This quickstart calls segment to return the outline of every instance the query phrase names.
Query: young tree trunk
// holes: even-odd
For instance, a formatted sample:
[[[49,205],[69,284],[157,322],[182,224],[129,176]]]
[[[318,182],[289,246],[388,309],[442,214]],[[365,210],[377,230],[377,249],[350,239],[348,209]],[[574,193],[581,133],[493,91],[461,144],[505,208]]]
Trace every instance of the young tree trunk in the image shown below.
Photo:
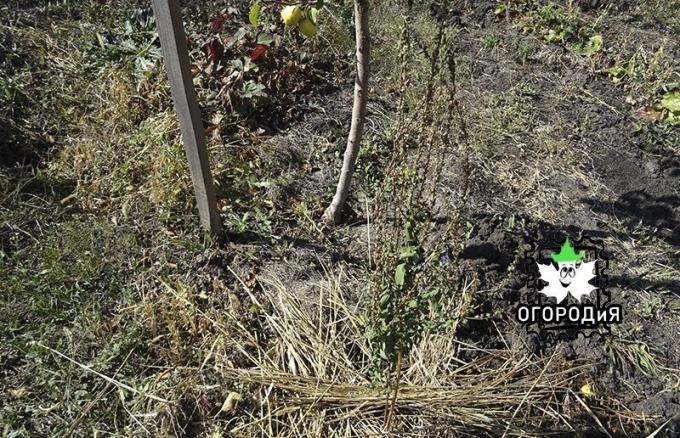
[[[325,222],[330,225],[338,225],[341,221],[341,214],[349,192],[352,176],[354,171],[362,137],[365,119],[368,93],[369,69],[369,45],[370,47],[368,21],[369,7],[368,0],[354,0],[355,12],[357,71],[355,80],[354,97],[351,125],[344,155],[343,164],[335,195],[330,205],[325,212],[323,217]]]

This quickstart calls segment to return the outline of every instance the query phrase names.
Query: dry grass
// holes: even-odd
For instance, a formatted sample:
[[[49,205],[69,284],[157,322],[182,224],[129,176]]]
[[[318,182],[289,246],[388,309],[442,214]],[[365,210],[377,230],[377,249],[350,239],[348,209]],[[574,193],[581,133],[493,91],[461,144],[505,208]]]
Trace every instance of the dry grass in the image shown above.
[[[222,377],[243,386],[243,400],[232,413],[231,432],[239,436],[364,436],[384,434],[384,418],[387,400],[387,389],[375,385],[370,378],[371,346],[365,336],[365,312],[344,298],[342,286],[346,276],[341,272],[318,285],[318,299],[305,300],[283,286],[279,280],[271,278],[262,281],[266,302],[251,296],[255,304],[266,310],[261,317],[262,329],[241,332],[250,344],[235,346],[246,353],[251,363],[245,367],[234,366],[228,357],[217,357],[215,366]],[[405,361],[393,422],[393,432],[399,436],[451,434],[478,436],[541,436],[539,430],[548,425],[570,430],[572,421],[584,412],[577,404],[572,411],[565,411],[564,401],[575,396],[571,391],[583,378],[588,366],[584,364],[567,364],[556,354],[546,358],[530,358],[511,348],[489,350],[457,340],[454,327],[449,331],[423,336]],[[250,350],[263,333],[267,333],[267,341]],[[464,361],[463,356],[475,358]]]

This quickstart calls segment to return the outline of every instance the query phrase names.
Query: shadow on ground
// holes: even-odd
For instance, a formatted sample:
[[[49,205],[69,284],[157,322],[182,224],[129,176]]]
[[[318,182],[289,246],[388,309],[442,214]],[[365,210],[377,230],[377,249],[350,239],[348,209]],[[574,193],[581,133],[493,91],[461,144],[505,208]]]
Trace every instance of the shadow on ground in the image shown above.
[[[594,212],[606,214],[619,222],[629,231],[633,231],[641,225],[652,228],[656,236],[673,246],[680,246],[680,197],[675,195],[655,196],[640,190],[625,192],[611,205],[592,198],[580,199],[591,207]]]

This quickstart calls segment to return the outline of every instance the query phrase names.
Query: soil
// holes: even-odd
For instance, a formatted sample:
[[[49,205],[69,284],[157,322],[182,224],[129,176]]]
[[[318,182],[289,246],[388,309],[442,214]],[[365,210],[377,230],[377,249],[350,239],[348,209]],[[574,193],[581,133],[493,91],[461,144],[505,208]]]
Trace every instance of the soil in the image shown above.
[[[676,303],[680,295],[679,277],[660,281],[644,281],[649,266],[639,257],[640,271],[635,275],[624,274],[624,261],[632,255],[622,248],[621,242],[644,228],[668,253],[667,261],[677,270],[680,265],[680,160],[676,149],[664,148],[659,140],[645,136],[623,89],[613,84],[605,75],[585,69],[567,53],[544,42],[533,40],[539,54],[523,64],[500,48],[493,57],[478,56],[479,41],[488,35],[498,35],[501,41],[527,38],[494,19],[487,8],[478,6],[467,20],[464,13],[458,16],[466,29],[460,35],[458,49],[462,55],[471,54],[475,83],[460,93],[471,97],[466,103],[471,108],[484,92],[494,93],[501,92],[520,82],[529,82],[536,90],[531,99],[538,121],[532,128],[560,125],[553,133],[565,140],[569,148],[575,150],[587,180],[562,174],[563,178],[542,180],[542,190],[559,192],[560,212],[549,221],[537,221],[534,212],[502,201],[514,195],[493,193],[486,187],[500,187],[495,174],[484,174],[486,181],[475,186],[470,219],[476,231],[467,243],[462,255],[471,268],[482,272],[488,289],[505,274],[516,248],[529,239],[569,235],[573,238],[582,235],[600,238],[608,243],[613,273],[609,288],[615,301],[622,305],[625,313],[623,327],[641,326],[641,340],[657,347],[665,366],[677,370],[680,364],[680,349],[677,342],[680,325],[679,316],[666,314],[644,319],[634,309],[643,299],[643,291]],[[679,436],[680,394],[676,388],[667,388],[659,376],[650,377],[634,370],[631,375],[622,375],[621,370],[609,369],[605,346],[606,340],[584,338],[547,344],[527,335],[524,327],[514,321],[510,315],[524,284],[519,268],[499,300],[480,295],[481,307],[505,309],[507,317],[501,330],[509,339],[519,339],[530,352],[547,356],[558,350],[569,360],[586,359],[597,364],[591,374],[603,391],[618,394],[622,402],[637,411],[669,420],[666,430],[667,436]],[[624,15],[602,25],[610,30],[626,21],[625,29],[650,41],[662,42],[667,34],[664,28],[642,31],[636,28],[635,18]],[[485,331],[478,325],[469,336],[490,346],[501,341],[492,327]],[[508,215],[522,215],[523,231],[508,231],[505,226]],[[504,153],[521,157],[525,152],[510,142],[497,145]],[[591,7],[601,7],[603,2],[589,2]],[[671,44],[671,50],[678,54],[678,44]],[[480,211],[479,206],[490,206]]]
[[[474,226],[461,254],[463,272],[477,271],[483,280],[476,298],[479,313],[501,309],[506,315],[497,322],[473,321],[461,334],[465,339],[491,349],[509,339],[532,354],[546,356],[557,352],[569,361],[587,360],[595,365],[589,373],[601,393],[613,394],[634,411],[657,417],[659,426],[667,419],[666,436],[680,436],[680,392],[666,385],[661,375],[647,376],[633,366],[625,370],[613,368],[606,352],[606,338],[580,338],[547,343],[536,338],[514,319],[513,310],[521,294],[526,292],[522,269],[516,269],[498,295],[485,293],[505,277],[518,252],[528,240],[588,236],[604,240],[613,266],[609,289],[615,302],[624,306],[624,328],[638,327],[638,339],[656,348],[660,362],[668,369],[680,369],[680,349],[676,339],[680,330],[679,315],[667,312],[644,318],[635,309],[651,296],[657,296],[667,303],[675,303],[680,297],[680,278],[659,279],[652,274],[653,264],[645,260],[645,252],[632,249],[627,243],[646,236],[674,270],[680,269],[680,158],[671,146],[680,138],[676,130],[667,141],[648,135],[656,129],[637,118],[626,91],[563,47],[521,33],[493,15],[494,1],[471,4],[463,2],[452,11],[431,10],[434,15],[462,26],[456,46],[459,59],[467,62],[468,76],[460,90],[463,105],[473,114],[482,98],[509,91],[518,85],[528,84],[532,91],[527,99],[531,120],[523,134],[498,138],[491,160],[505,159],[512,171],[528,163],[529,173],[545,165],[549,176],[523,193],[514,192],[500,181],[498,172],[486,170],[479,161],[465,218]],[[286,285],[306,291],[304,285],[323,275],[320,260],[353,263],[367,258],[368,239],[363,199],[371,194],[359,194],[349,200],[356,216],[343,252],[335,253],[325,244],[318,248],[299,248],[283,260],[266,261],[262,270],[285,280]],[[281,203],[291,194],[310,191],[324,196],[337,175],[336,164],[344,149],[344,138],[335,132],[350,121],[350,86],[320,98],[300,124],[306,130],[323,135],[330,145],[327,163],[286,188]],[[630,50],[638,44],[666,42],[670,53],[680,54],[665,28],[642,28],[636,17],[627,14],[628,6],[620,3],[615,14],[604,18],[605,36],[614,40],[628,31],[634,38],[622,50]],[[271,138],[277,156],[283,159],[304,153],[289,132]],[[535,144],[543,131],[562,145],[557,154],[544,151],[548,158],[530,154],[525,143]],[[453,153],[444,180],[444,196],[450,196],[462,182],[456,164],[460,158]],[[382,111],[369,112],[369,118],[395,112],[389,98],[383,100],[374,92],[372,104]],[[529,60],[519,60],[513,47],[523,41],[536,47]],[[491,51],[482,49],[481,42],[491,34],[506,43]],[[602,1],[581,1],[584,11],[599,11],[610,3]],[[506,226],[511,216],[517,226]],[[372,131],[368,134],[383,135],[379,130]]]
[[[680,240],[680,171],[678,157],[672,150],[661,148],[654,139],[645,138],[622,89],[601,74],[585,71],[567,63],[554,63],[549,70],[540,60],[528,69],[515,65],[517,77],[544,76],[537,81],[539,92],[535,102],[540,114],[567,122],[563,127],[563,136],[589,162],[586,166],[590,187],[585,187],[579,181],[569,185],[552,186],[566,199],[561,203],[568,207],[558,221],[537,224],[540,227],[575,236],[583,234],[600,238],[613,243],[609,248],[614,275],[610,279],[610,289],[615,300],[624,306],[624,326],[642,326],[642,339],[651,345],[656,345],[667,367],[678,369],[680,354],[676,339],[680,325],[677,315],[664,315],[655,320],[644,319],[633,310],[642,298],[642,291],[662,295],[667,299],[676,301],[680,292],[678,277],[660,282],[643,282],[648,266],[644,266],[638,277],[622,273],[623,263],[629,255],[618,243],[643,227],[665,247],[669,255],[668,261],[677,269]],[[569,360],[584,358],[599,364],[592,372],[604,391],[619,395],[622,401],[637,411],[667,419],[674,418],[667,427],[667,436],[678,436],[677,427],[680,406],[678,389],[665,389],[659,378],[646,376],[639,372],[632,376],[623,376],[615,370],[608,369],[604,340],[580,339],[546,347],[541,354],[549,354],[554,349],[561,349]],[[581,96],[573,95],[561,102],[555,102],[553,97],[565,90],[581,90]],[[663,30],[656,30],[648,41],[662,41]],[[589,120],[589,130],[578,129],[583,120]],[[587,101],[580,100],[584,92],[597,98]],[[599,196],[593,196],[590,188],[600,185]],[[518,331],[517,325],[508,324],[508,331]],[[623,380],[634,390],[627,390]],[[622,24],[616,21],[609,28]],[[491,80],[487,86],[494,86]]]
[[[613,368],[607,353],[607,339],[593,337],[547,342],[530,333],[514,317],[514,309],[526,289],[521,260],[515,257],[528,241],[584,235],[604,240],[611,261],[610,289],[614,301],[624,307],[623,331],[634,329],[637,339],[653,347],[662,368],[680,370],[680,314],[669,310],[680,300],[680,159],[677,153],[680,136],[676,127],[671,133],[634,115],[640,103],[631,104],[628,91],[561,46],[524,34],[493,14],[497,1],[459,1],[450,11],[432,7],[433,16],[461,27],[455,49],[462,69],[459,96],[472,124],[486,117],[497,117],[500,125],[513,121],[502,115],[484,113],[479,102],[506,93],[515,93],[527,111],[519,114],[520,130],[482,138],[491,142],[473,154],[474,177],[464,219],[473,226],[459,256],[462,276],[477,272],[481,281],[475,300],[475,312],[501,315],[493,320],[472,320],[459,336],[486,349],[502,346],[507,340],[534,356],[558,354],[568,361],[586,361],[595,364],[589,373],[599,393],[613,395],[632,410],[654,417],[656,426],[664,424],[666,437],[680,437],[680,394],[676,375],[675,387],[663,378],[668,374],[646,375],[634,366]],[[351,227],[339,230],[319,229],[317,240],[298,237],[287,230],[275,230],[291,246],[275,250],[261,242],[260,236],[232,233],[219,254],[187,264],[177,259],[178,271],[189,272],[191,283],[209,293],[218,288],[212,279],[253,281],[256,276],[265,281],[275,279],[313,301],[316,293],[314,285],[326,278],[325,266],[342,266],[357,283],[348,285],[356,303],[365,298],[359,279],[370,249],[366,201],[374,195],[355,190],[361,185],[357,181],[346,212]],[[290,120],[266,124],[270,148],[259,152],[282,168],[301,168],[311,153],[307,146],[323,147],[316,167],[297,172],[303,176],[269,190],[274,207],[289,206],[303,194],[330,200],[345,147],[344,131],[351,119],[352,83],[346,83],[311,97]],[[627,38],[620,48],[625,53],[645,44],[650,51],[662,43],[679,71],[680,47],[671,32],[660,24],[650,27],[632,12],[634,2],[580,0],[581,9],[591,14],[613,6],[617,13],[604,16],[603,35],[613,45],[626,34]],[[396,96],[374,89],[370,98],[366,137],[383,139],[395,110]],[[457,153],[452,151],[440,188],[441,205],[450,205],[463,182]],[[648,317],[637,310],[654,296],[660,298],[665,307]],[[523,42],[535,48],[527,60],[519,59],[516,47]],[[483,46],[484,37],[495,36],[502,42],[491,50]],[[9,157],[13,161],[31,161],[35,158],[21,152],[23,158]],[[659,276],[660,266],[675,274]],[[0,133],[11,133],[9,127],[0,127]],[[578,436],[598,436],[589,430]],[[490,293],[503,280],[504,288]],[[322,211],[312,211],[312,218],[318,218]],[[10,232],[0,227],[0,237]],[[12,134],[6,144],[15,144]]]

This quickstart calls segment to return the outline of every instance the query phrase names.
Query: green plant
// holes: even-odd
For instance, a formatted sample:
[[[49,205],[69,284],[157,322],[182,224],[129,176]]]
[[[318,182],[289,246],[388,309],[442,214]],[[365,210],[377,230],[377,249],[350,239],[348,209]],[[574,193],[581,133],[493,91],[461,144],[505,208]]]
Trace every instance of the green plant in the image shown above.
[[[461,173],[469,175],[467,156],[468,139],[464,120],[456,98],[455,60],[451,42],[453,33],[440,24],[432,41],[422,55],[429,70],[428,79],[410,92],[424,95],[414,109],[408,108],[409,96],[406,87],[410,73],[409,65],[417,59],[415,44],[424,38],[405,23],[402,32],[400,55],[401,71],[400,80],[401,92],[393,138],[394,150],[379,191],[376,210],[373,214],[378,243],[374,265],[371,275],[372,305],[367,334],[371,346],[373,379],[376,383],[388,386],[393,393],[387,401],[385,426],[389,431],[400,384],[402,368],[411,348],[425,335],[444,328],[450,329],[463,322],[474,305],[474,287],[462,287],[454,273],[458,250],[451,251],[460,234],[460,210],[455,212],[444,233],[433,242],[429,239],[436,226],[434,219],[437,181],[441,178],[445,152],[458,147],[463,161]],[[468,188],[463,188],[460,209],[465,202]],[[410,150],[412,144],[429,146]]]
[[[508,10],[507,5],[507,3],[501,2],[501,4],[500,2],[496,8],[495,7],[494,14],[498,17],[505,16]]]
[[[636,312],[643,318],[648,319],[656,317],[665,307],[663,300],[659,296],[653,295],[648,298],[640,303],[636,308]]]
[[[665,153],[680,154],[680,133],[676,126],[671,123],[659,123],[658,120],[664,120],[664,111],[660,110],[656,105],[653,105],[650,111],[654,117],[651,121],[642,121],[639,126],[639,132],[646,142],[648,150],[655,153]]]
[[[248,226],[250,213],[246,212],[242,215],[233,217],[230,221],[235,228],[236,233],[243,234],[247,230]]]
[[[659,106],[666,110],[665,117],[671,124],[676,125],[680,125],[680,91],[669,91],[664,94],[659,102]]]
[[[588,56],[592,56],[602,48],[602,38],[597,33],[597,23],[590,23],[582,17],[579,9],[570,5],[566,7],[552,1],[545,4],[533,1],[523,3],[523,13],[519,19],[521,27],[525,33],[534,33],[549,42],[568,44],[576,53]]]
[[[656,357],[660,352],[657,348],[652,348],[646,342],[619,337],[608,340],[605,344],[605,351],[609,358],[610,372],[621,371],[626,375],[630,375],[633,370],[637,371],[648,377],[655,377],[661,373],[660,366]]]
[[[297,94],[308,89],[320,79],[315,67],[317,54],[309,49],[299,38],[285,31],[283,23],[272,14],[264,13],[279,6],[256,2],[251,5],[247,17],[235,8],[225,9],[214,14],[210,20],[209,32],[198,31],[198,44],[193,47],[192,56],[197,60],[194,65],[194,82],[198,85],[199,97],[211,111],[221,110],[226,116],[221,119],[216,128],[230,127],[244,119],[263,118],[271,119],[277,117],[277,113],[297,100]],[[305,12],[308,17],[316,17],[319,13],[314,7]]]
[[[279,239],[279,236],[276,236],[273,231],[273,224],[271,218],[273,214],[260,210],[262,209],[255,207],[255,215],[257,222],[257,229],[258,233],[262,235],[266,239],[273,242]]]
[[[626,77],[633,77],[634,73],[635,61],[634,63],[634,57],[620,65],[616,65],[606,70],[607,74],[614,84],[618,84]]]
[[[359,180],[365,185],[367,190],[374,190],[378,187],[384,176],[384,169],[387,163],[392,150],[390,142],[376,136],[370,136],[362,144],[357,161],[357,167],[356,172]],[[388,132],[385,136],[389,136]]]
[[[635,13],[639,15],[647,24],[657,26],[660,24],[667,27],[670,31],[676,34],[680,31],[680,17],[676,12],[680,6],[680,1],[676,0],[639,0],[635,5]]]
[[[632,56],[612,61],[613,65],[604,71],[614,84],[618,84],[632,95],[641,97],[649,103],[642,109],[638,111],[638,115],[643,118],[654,121],[661,120],[671,127],[680,124],[680,95],[677,90],[675,78],[678,74],[674,69],[670,59],[662,47],[653,52],[649,52],[640,46]]]
[[[132,11],[124,23],[123,29],[111,30],[96,34],[96,41],[90,49],[88,55],[89,61],[86,67],[96,69],[101,72],[109,65],[114,64],[118,66],[123,66],[139,80],[147,78],[152,74],[155,66],[161,58],[161,50],[156,29],[154,17],[149,9],[137,9]]]
[[[521,40],[517,46],[517,54],[522,63],[526,63],[533,54],[535,50],[535,47],[529,43]]]
[[[498,45],[500,41],[499,37],[495,35],[486,35],[483,40],[483,44],[484,48],[488,49],[492,49]]]
[[[598,52],[602,50],[603,46],[603,40],[601,35],[597,34],[592,36],[586,41],[582,43],[578,43],[574,45],[573,49],[577,54],[586,56],[590,57],[594,55]]]

